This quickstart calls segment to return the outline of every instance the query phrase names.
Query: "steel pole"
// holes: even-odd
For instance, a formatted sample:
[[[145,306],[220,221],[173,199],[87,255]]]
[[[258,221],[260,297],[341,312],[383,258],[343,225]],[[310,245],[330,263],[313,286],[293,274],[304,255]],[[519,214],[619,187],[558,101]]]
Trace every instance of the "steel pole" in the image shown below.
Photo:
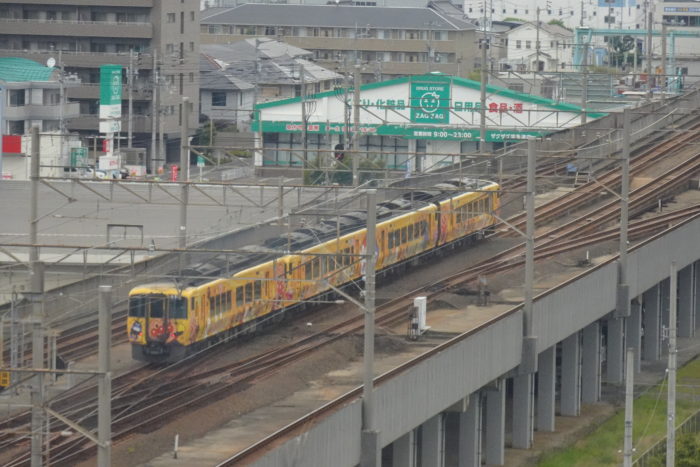
[[[361,461],[362,467],[381,467],[381,448],[378,444],[378,433],[376,432],[374,418],[375,414],[373,385],[374,371],[375,300],[376,222],[376,190],[370,188],[367,192],[367,227],[365,255],[363,259],[365,266],[364,277],[365,275],[364,355],[363,412],[363,430],[362,437],[363,445]]]
[[[666,70],[667,64],[667,26],[665,22],[662,22],[661,49],[661,66],[662,72],[660,78],[661,82],[660,84],[662,101],[665,101],[666,85],[666,78],[667,74]]]
[[[189,97],[182,97],[181,107],[182,105],[181,116],[181,129],[180,138],[181,142],[180,149],[180,164],[179,181],[184,182],[189,181],[189,145],[188,138],[189,129],[188,125],[189,113]]]
[[[352,157],[352,172],[353,186],[359,186],[359,149],[360,121],[360,92],[361,82],[360,65],[356,64],[354,68],[354,79],[353,102],[353,120]]]
[[[623,467],[632,467],[633,443],[633,411],[634,389],[634,348],[628,348],[626,355],[626,380],[625,403],[624,447],[624,454]]]
[[[480,41],[481,49],[481,69],[480,100],[480,125],[479,148],[479,153],[485,153],[486,137],[486,106],[487,84],[487,72],[486,65],[488,40],[486,37],[486,33],[484,30],[484,38]]]
[[[621,318],[630,316],[631,311],[630,307],[629,288],[627,283],[628,269],[628,235],[629,213],[629,166],[631,131],[631,121],[629,109],[623,109],[623,142],[621,166],[620,220],[619,249],[617,301],[615,312],[616,317]]]
[[[585,43],[583,53],[583,61],[582,84],[581,107],[581,123],[582,125],[587,123],[587,114],[586,110],[588,97],[588,44]]]
[[[133,61],[133,48],[129,48],[129,67],[127,76],[128,78],[128,135],[128,148],[132,148],[133,128]]]
[[[40,178],[40,157],[39,134],[38,127],[32,127],[30,131],[31,145],[30,152],[31,150],[30,172],[31,186],[29,240],[31,245],[29,253],[29,262],[39,261],[39,256],[38,237],[38,193]]]
[[[109,467],[111,458],[111,333],[111,300],[112,286],[102,284],[99,288],[99,315],[98,330],[99,334],[98,341],[99,351],[98,355],[100,378],[98,382],[98,467]]]
[[[32,310],[32,368],[37,369],[45,369],[45,358],[43,320],[44,265],[38,261],[31,261],[30,279]],[[43,463],[44,431],[44,373],[36,373],[33,378],[30,395],[31,405],[31,467],[41,467]]]
[[[151,99],[152,99],[151,106],[151,156],[151,175],[156,177],[157,171],[157,136],[159,112],[158,99],[158,95],[159,81],[157,63],[157,50],[154,48],[152,52],[152,87],[153,87]]]
[[[667,428],[666,466],[673,467],[675,464],[675,437],[676,395],[677,345],[676,341],[677,327],[677,266],[675,262],[672,262],[670,268],[670,281],[669,334],[668,375]]]
[[[653,14],[651,10],[648,12],[647,23],[647,45],[646,56],[647,64],[646,62],[647,78],[646,82],[647,92],[647,99],[651,100],[652,94],[651,80],[652,74],[652,55],[653,39],[652,35],[653,19]]]
[[[529,138],[527,145],[528,150],[527,167],[526,200],[525,204],[526,212],[526,223],[525,242],[526,246],[525,257],[524,305],[523,310],[523,344],[520,368],[521,373],[533,373],[537,371],[537,361],[536,338],[533,334],[532,316],[533,312],[534,260],[535,217],[534,216],[536,187],[535,183],[536,163],[536,142],[534,138]]]

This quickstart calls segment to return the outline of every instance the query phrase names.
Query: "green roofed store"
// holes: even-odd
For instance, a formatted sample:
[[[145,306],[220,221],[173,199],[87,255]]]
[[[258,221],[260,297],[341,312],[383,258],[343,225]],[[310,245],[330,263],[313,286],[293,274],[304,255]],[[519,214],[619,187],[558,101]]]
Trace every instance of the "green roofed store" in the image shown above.
[[[455,155],[475,152],[480,138],[481,107],[480,82],[441,74],[427,74],[362,85],[360,89],[359,128],[357,132],[359,154],[390,170],[413,171],[429,171],[451,164]],[[260,147],[260,137],[264,151],[256,153],[255,166],[304,167],[304,125],[306,129],[306,160],[317,167],[327,167],[351,148],[354,131],[353,89],[338,88],[332,91],[306,96],[303,109],[300,97],[265,103],[257,105],[253,127],[256,132],[256,147]],[[485,141],[497,147],[526,139],[531,136],[539,137],[580,124],[581,107],[493,86],[488,86],[485,109],[486,121]],[[603,115],[589,113],[587,118],[596,118]]]

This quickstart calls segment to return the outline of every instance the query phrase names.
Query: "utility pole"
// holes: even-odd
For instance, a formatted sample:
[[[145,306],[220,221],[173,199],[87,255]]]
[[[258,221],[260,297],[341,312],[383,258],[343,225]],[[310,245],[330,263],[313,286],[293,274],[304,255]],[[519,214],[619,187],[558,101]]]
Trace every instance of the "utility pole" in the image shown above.
[[[189,97],[182,97],[182,109],[181,114],[182,118],[181,127],[181,141],[180,164],[179,181],[181,185],[180,222],[178,237],[178,247],[182,249],[186,248],[187,209],[188,187],[187,183],[189,180],[189,168],[190,164],[189,157],[189,150],[188,136],[189,130],[188,126],[189,112]]]
[[[30,272],[31,276],[30,285],[31,289],[30,298],[32,305],[31,317],[32,327],[32,369],[42,371],[45,367],[45,359],[43,319],[44,264],[36,260],[30,260]],[[31,467],[43,467],[44,425],[44,376],[43,372],[38,372],[33,376],[30,395],[31,403]]]
[[[306,93],[305,70],[303,65],[300,65],[300,87],[301,108],[302,130],[302,154],[303,156],[302,167],[306,168],[308,164],[307,136],[307,126],[308,118],[306,106]]]
[[[583,27],[584,25],[584,0],[581,0],[580,7],[580,27]]]
[[[60,71],[59,80],[59,100],[60,104],[59,109],[59,126],[60,138],[59,136],[60,163],[65,163],[65,135],[66,131],[65,126],[65,91],[65,74],[62,59],[62,50],[58,50],[58,63]]]
[[[672,262],[670,268],[670,287],[669,328],[668,378],[667,426],[666,466],[673,467],[675,464],[675,441],[676,391],[677,349],[676,344],[677,322],[677,267],[675,262]]]
[[[128,91],[128,141],[127,139],[128,148],[132,148],[133,126],[133,75],[134,77],[133,69],[134,65],[133,56],[133,48],[129,48],[129,66],[127,75]]]
[[[623,467],[632,467],[633,447],[633,411],[634,389],[634,348],[628,348],[626,355],[626,380],[625,403],[624,447],[624,454]]]
[[[375,415],[373,382],[374,376],[375,298],[376,222],[376,190],[370,188],[367,192],[367,227],[365,256],[364,260],[365,264],[364,343],[364,377],[362,401],[363,403],[362,444],[361,467],[381,467],[381,448],[379,442],[374,420]]]
[[[629,211],[629,163],[631,140],[631,123],[630,110],[626,107],[623,111],[623,145],[621,167],[620,219],[618,276],[619,280],[617,290],[615,318],[625,318],[629,317],[631,312],[630,308],[629,289],[627,277],[628,275],[628,233]]]
[[[652,37],[653,17],[653,13],[650,7],[647,18],[647,46],[646,55],[647,65],[646,63],[647,77],[646,83],[647,91],[647,99],[651,101],[652,95],[652,86],[651,82],[652,78],[652,53],[653,41]]]
[[[535,205],[536,182],[535,178],[536,168],[536,140],[531,137],[527,141],[528,156],[527,160],[526,207],[526,236],[524,299],[523,330],[524,334],[523,351],[521,362],[522,371],[527,374],[534,374],[537,370],[537,361],[536,338],[533,334],[533,309],[534,269]]]
[[[481,56],[481,71],[480,98],[480,123],[479,152],[485,153],[486,137],[486,100],[487,82],[488,76],[486,67],[487,53],[487,49],[489,42],[484,29],[484,37],[480,40]]]
[[[581,106],[581,123],[582,125],[586,124],[587,120],[587,113],[586,106],[587,108],[588,90],[588,44],[584,44],[583,57],[582,83]]]
[[[30,262],[39,261],[38,232],[38,224],[39,220],[38,211],[38,194],[40,179],[40,159],[39,136],[38,127],[35,126],[30,129],[31,138],[31,143],[30,180],[31,178],[30,212],[29,239],[31,246],[29,252],[29,258]]]
[[[151,133],[151,175],[155,176],[157,172],[157,164],[156,160],[157,148],[157,121],[159,117],[159,107],[157,101],[159,83],[157,55],[157,48],[152,48],[152,84],[153,88],[152,95],[152,108],[151,112],[152,118]]]
[[[359,160],[360,156],[359,154],[360,146],[359,142],[360,136],[360,98],[361,76],[361,68],[359,64],[356,64],[354,68],[354,79],[353,102],[353,121],[352,154],[352,170],[353,186],[359,186]]]
[[[539,67],[540,59],[539,61],[540,53],[540,14],[541,8],[538,6],[536,10],[536,55],[535,70],[532,72],[535,73],[539,71]]]
[[[98,467],[109,467],[111,460],[111,345],[111,324],[112,320],[111,307],[111,296],[112,286],[102,284],[99,288],[98,346],[98,354],[100,378],[98,384]]]
[[[666,88],[667,78],[666,79],[667,74],[666,70],[667,64],[667,26],[665,20],[662,24],[661,47],[661,74],[660,78],[661,95],[662,101],[665,101]]]

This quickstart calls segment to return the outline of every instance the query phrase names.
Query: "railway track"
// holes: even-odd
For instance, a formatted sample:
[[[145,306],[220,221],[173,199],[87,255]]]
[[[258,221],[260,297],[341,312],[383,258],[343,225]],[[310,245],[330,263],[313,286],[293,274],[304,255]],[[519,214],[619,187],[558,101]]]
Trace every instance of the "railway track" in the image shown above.
[[[140,431],[149,429],[191,408],[211,401],[263,379],[300,358],[348,335],[362,331],[362,318],[356,316],[324,331],[250,359],[206,370],[197,370],[199,359],[195,358],[171,367],[156,369],[152,366],[145,366],[114,380],[113,421],[113,440],[118,441]],[[585,223],[574,221],[551,230],[536,239],[536,260],[617,238],[617,228],[601,230],[602,226],[613,221],[619,209],[615,200],[584,214]],[[461,273],[433,283],[384,304],[377,309],[377,325],[390,326],[405,320],[410,301],[417,294],[433,297],[451,288],[462,286],[482,275],[515,269],[522,263],[522,246],[517,246]],[[630,213],[640,212],[655,204],[656,200],[670,194],[700,170],[700,153],[669,171],[631,193]],[[53,408],[85,426],[96,426],[96,401],[91,387],[81,387],[67,392],[50,402]],[[65,465],[91,454],[94,446],[77,435],[65,436],[60,434],[65,427],[55,423],[50,437],[52,462]],[[700,206],[630,223],[630,238],[643,238],[664,229],[670,224],[700,214]],[[592,202],[601,193],[591,185],[577,196],[564,196],[547,205],[546,213],[538,222],[559,217],[562,213]],[[28,431],[29,413],[22,413],[0,422],[0,452],[17,446],[17,434]],[[60,347],[66,355],[79,356],[93,347],[96,337],[86,328],[67,331]],[[662,143],[656,152],[645,151],[636,170],[640,170],[679,146]],[[123,316],[115,316],[112,329],[114,341],[125,340]],[[11,466],[28,465],[28,452],[6,464]],[[614,171],[610,171],[604,183],[615,185]],[[676,143],[685,144],[693,138],[688,137]],[[516,215],[510,222],[521,222]],[[545,170],[557,170],[552,165]]]
[[[600,191],[596,189],[596,185],[603,185],[611,189],[618,187],[621,180],[618,169],[613,169],[598,177],[597,181],[582,186],[580,190],[564,195],[561,199],[569,199],[569,208],[558,208],[559,203],[538,207],[536,221],[540,224],[559,217],[566,210],[572,210],[591,202],[597,198]],[[97,332],[97,320],[62,331],[57,340],[57,353],[66,362],[75,361],[94,354],[96,350]],[[632,176],[650,167],[653,162],[686,145],[697,137],[696,130],[700,130],[700,123],[691,122],[688,131],[675,138],[661,142],[644,149],[632,159],[630,171]],[[573,154],[568,157],[550,157],[538,163],[537,177],[555,176],[564,171],[567,164],[575,160],[573,153],[570,149],[557,154]],[[126,300],[116,304],[112,325],[112,344],[124,343],[128,340],[125,332],[126,322]],[[504,191],[524,190],[525,177],[523,175],[504,181]],[[524,231],[525,214],[510,217],[509,222]],[[505,224],[497,224],[496,229],[504,230],[503,235],[512,236],[514,232],[506,230]],[[653,136],[641,143],[655,142],[660,138]],[[24,358],[30,358],[30,350],[26,350]],[[9,360],[9,350],[6,350],[6,360]]]
[[[141,431],[149,430],[186,411],[243,389],[273,374],[280,369],[315,351],[338,340],[362,331],[364,317],[357,315],[345,321],[327,328],[320,332],[245,360],[202,370],[202,354],[182,363],[159,369],[153,365],[147,365],[114,380],[113,415],[113,440],[118,441]],[[488,261],[465,272],[415,290],[403,297],[392,300],[377,308],[376,320],[379,326],[387,327],[406,321],[406,311],[415,295],[426,295],[430,299],[453,287],[462,286],[483,274],[512,270],[521,266],[522,260],[514,261],[511,257],[496,261]],[[51,403],[53,407],[85,426],[96,426],[96,402],[92,386],[71,391]],[[61,436],[60,432],[67,428],[59,425],[51,431],[59,433],[51,437],[51,459],[55,464],[66,465],[91,454],[95,447],[79,435]],[[617,228],[609,228],[599,232],[563,239],[559,242],[537,247],[535,258],[539,260],[558,254],[617,238]],[[700,214],[700,205],[630,223],[630,238],[642,238],[665,229],[671,224]],[[5,433],[0,439],[0,452],[13,446],[9,432],[26,432],[31,414],[26,412],[0,424],[0,432]],[[6,465],[11,466],[27,465],[29,458],[27,452]],[[216,353],[225,351],[224,346],[219,346],[215,353],[206,353],[207,359],[216,359]]]

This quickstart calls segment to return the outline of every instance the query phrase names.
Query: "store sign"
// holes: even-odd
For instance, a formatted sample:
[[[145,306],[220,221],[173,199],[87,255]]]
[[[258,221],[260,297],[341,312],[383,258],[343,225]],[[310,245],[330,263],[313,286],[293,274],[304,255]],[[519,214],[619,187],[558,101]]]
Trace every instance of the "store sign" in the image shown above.
[[[113,133],[121,131],[121,112],[122,90],[122,65],[102,65],[100,68],[100,86],[99,129],[100,133]]]
[[[83,167],[87,166],[88,154],[88,149],[85,147],[77,147],[71,148],[70,157],[70,167]]]
[[[444,82],[424,83],[416,82],[410,82],[410,89],[411,115],[411,122],[420,123],[441,123],[445,124],[449,123],[450,106],[450,82]]]
[[[443,140],[448,141],[478,141],[480,137],[479,129],[465,129],[444,127],[440,128],[410,126],[365,124],[360,126],[359,131],[362,135],[391,136],[403,137],[409,139]],[[507,130],[486,130],[486,142],[513,142],[527,139],[531,137],[542,137],[549,133],[545,131],[521,131],[511,129]],[[272,122],[264,121],[262,131],[266,133],[301,133],[303,129],[303,124],[299,122],[284,122],[276,121]],[[346,129],[344,124],[308,123],[307,128],[307,134],[343,134]],[[347,131],[353,131],[352,124]]]

